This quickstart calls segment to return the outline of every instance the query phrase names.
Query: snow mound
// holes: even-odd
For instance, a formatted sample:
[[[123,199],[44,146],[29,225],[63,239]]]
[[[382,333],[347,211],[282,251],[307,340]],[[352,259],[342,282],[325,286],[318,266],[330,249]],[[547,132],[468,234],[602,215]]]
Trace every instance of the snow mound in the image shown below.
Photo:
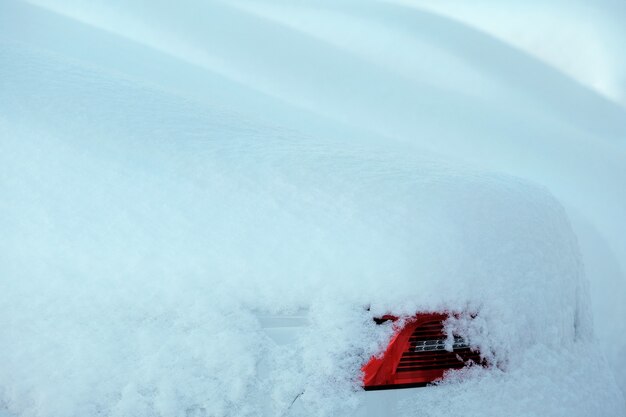
[[[483,395],[491,395],[489,414],[511,409],[521,415],[586,415],[591,408],[599,415],[613,416],[623,411],[619,391],[604,379],[609,370],[594,353],[579,253],[563,209],[545,190],[514,178],[447,163],[429,154],[416,155],[400,145],[319,137],[261,122],[217,106],[199,102],[55,54],[11,42],[1,44],[3,92],[0,98],[0,235],[0,405],[11,413],[23,416],[246,416],[282,414],[296,401],[302,415],[342,415],[359,409],[367,400],[358,388],[360,365],[384,346],[391,329],[372,324],[371,315],[445,309],[477,312],[477,319],[462,328],[498,367],[457,375],[445,386],[410,392],[397,406],[398,415],[458,415],[460,407],[485,416]],[[310,324],[296,342],[288,347],[276,345],[263,331],[256,313],[292,313],[304,309]],[[511,401],[523,393],[534,399],[532,410],[525,401]],[[582,373],[589,384],[581,388]]]

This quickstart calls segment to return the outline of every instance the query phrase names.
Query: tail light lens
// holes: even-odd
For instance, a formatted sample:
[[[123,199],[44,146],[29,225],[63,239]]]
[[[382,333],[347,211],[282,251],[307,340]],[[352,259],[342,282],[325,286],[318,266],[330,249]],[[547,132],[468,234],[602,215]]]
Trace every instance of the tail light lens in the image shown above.
[[[481,363],[480,353],[472,350],[464,339],[457,335],[453,335],[452,351],[446,350],[447,337],[444,333],[444,321],[448,318],[448,314],[440,313],[419,314],[406,321],[403,327],[398,329],[381,357],[373,357],[362,368],[364,376],[363,383],[366,390],[398,388],[423,386],[442,378],[445,372],[450,369],[458,369],[472,363]],[[379,324],[388,321],[397,321],[397,317],[391,316],[385,316],[374,319]]]

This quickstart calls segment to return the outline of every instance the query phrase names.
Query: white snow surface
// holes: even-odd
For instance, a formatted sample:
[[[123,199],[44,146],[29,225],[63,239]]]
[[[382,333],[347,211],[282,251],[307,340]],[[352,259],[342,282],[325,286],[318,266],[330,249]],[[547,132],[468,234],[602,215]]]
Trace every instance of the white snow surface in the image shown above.
[[[619,89],[592,89],[594,85],[619,85],[618,64],[606,84],[593,84],[582,70],[563,71],[566,60],[541,61],[551,49],[528,55],[510,38],[495,38],[502,23],[481,31],[459,22],[464,10],[372,1],[226,2],[4,1],[0,6],[0,416],[201,416],[362,415],[367,394],[359,389],[360,365],[384,348],[393,329],[372,323],[372,315],[447,310],[467,313],[452,322],[494,366],[455,372],[438,387],[404,391],[392,405],[395,416],[623,416],[626,384],[625,288],[624,197],[626,118]],[[258,314],[298,314],[307,316],[308,325],[291,346],[277,345],[262,328]]]

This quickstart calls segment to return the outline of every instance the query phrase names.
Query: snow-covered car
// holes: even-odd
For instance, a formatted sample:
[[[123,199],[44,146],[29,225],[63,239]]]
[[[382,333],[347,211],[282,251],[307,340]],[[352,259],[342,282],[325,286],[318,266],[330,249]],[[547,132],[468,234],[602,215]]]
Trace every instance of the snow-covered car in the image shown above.
[[[119,416],[243,417],[248,416],[617,416],[624,411],[623,400],[593,336],[585,278],[577,241],[563,207],[545,188],[522,179],[461,163],[320,115],[258,91],[124,37],[26,3],[6,1],[0,12],[0,150],[0,416]],[[428,369],[417,366],[431,348],[445,360]],[[187,93],[195,88],[211,92],[205,100]]]
[[[19,415],[259,415],[365,415],[413,415],[421,412],[486,414],[481,396],[492,395],[491,413],[523,414],[534,396],[534,414],[549,415],[606,407],[602,378],[588,377],[606,372],[591,341],[578,249],[562,208],[546,191],[512,178],[448,165],[436,159],[416,156],[376,143],[354,143],[301,136],[144,87],[139,87],[22,48],[11,52],[16,66],[28,60],[30,73],[15,70],[5,73],[17,98],[46,101],[41,124],[5,124],[2,158],[3,181],[3,266],[13,280],[3,282],[3,399],[6,409]],[[420,312],[457,312],[445,322],[492,366],[453,370],[439,386],[399,391],[364,392],[362,368],[371,357],[382,354],[397,328],[390,322],[378,325],[373,319],[388,314],[407,318]],[[30,105],[2,108],[16,120]],[[83,115],[56,123],[63,114]],[[90,90],[107,88],[108,97]]]

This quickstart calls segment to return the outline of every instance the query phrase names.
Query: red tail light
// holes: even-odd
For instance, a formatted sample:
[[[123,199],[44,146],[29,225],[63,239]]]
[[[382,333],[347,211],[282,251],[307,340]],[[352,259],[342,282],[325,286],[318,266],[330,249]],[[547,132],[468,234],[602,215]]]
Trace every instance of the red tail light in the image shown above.
[[[369,390],[423,386],[442,378],[446,370],[462,368],[470,363],[480,363],[480,353],[471,350],[465,340],[458,336],[454,335],[453,351],[449,351],[445,349],[447,336],[443,332],[444,321],[448,318],[447,314],[438,313],[419,314],[406,321],[405,325],[393,336],[383,356],[378,358],[374,357],[362,368],[364,375],[364,389]],[[375,319],[378,324],[389,320],[396,321],[397,317],[389,316]]]

